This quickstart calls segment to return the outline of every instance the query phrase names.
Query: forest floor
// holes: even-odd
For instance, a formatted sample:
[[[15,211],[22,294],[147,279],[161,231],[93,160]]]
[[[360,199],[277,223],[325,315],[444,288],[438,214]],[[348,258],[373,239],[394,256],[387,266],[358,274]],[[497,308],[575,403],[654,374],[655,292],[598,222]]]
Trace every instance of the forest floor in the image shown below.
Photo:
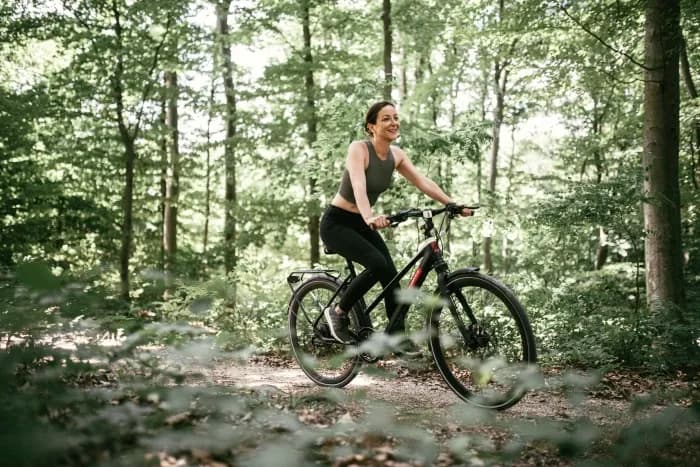
[[[690,406],[689,394],[698,393],[698,383],[681,374],[664,379],[646,377],[628,372],[613,372],[601,375],[584,389],[568,391],[557,383],[573,377],[558,369],[546,369],[544,389],[528,393],[518,404],[502,412],[478,414],[451,392],[430,361],[406,362],[398,359],[367,366],[345,389],[330,392],[313,384],[290,357],[256,356],[246,362],[218,361],[203,372],[211,383],[275,395],[279,406],[286,406],[302,424],[315,427],[332,427],[342,423],[371,424],[372,414],[381,412],[397,426],[421,431],[429,441],[425,447],[432,455],[423,458],[420,446],[402,447],[394,435],[378,433],[369,436],[366,429],[357,440],[338,442],[346,446],[330,456],[333,466],[402,466],[439,465],[572,465],[586,459],[594,465],[629,463],[636,465],[695,465],[700,456],[700,430],[696,421],[684,424],[673,409]],[[640,397],[647,400],[640,411],[633,408]],[[580,375],[572,379],[583,381],[588,377]],[[640,457],[635,450],[644,452]]]

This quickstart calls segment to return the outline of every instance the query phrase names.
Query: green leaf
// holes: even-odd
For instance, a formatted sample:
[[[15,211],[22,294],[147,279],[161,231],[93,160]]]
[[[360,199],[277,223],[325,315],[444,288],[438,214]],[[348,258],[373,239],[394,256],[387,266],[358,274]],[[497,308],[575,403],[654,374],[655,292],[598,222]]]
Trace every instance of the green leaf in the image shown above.
[[[57,290],[60,286],[60,282],[59,278],[53,275],[50,270],[48,265],[43,262],[38,261],[34,262],[20,264],[17,268],[16,273],[17,280],[30,289],[42,291]]]

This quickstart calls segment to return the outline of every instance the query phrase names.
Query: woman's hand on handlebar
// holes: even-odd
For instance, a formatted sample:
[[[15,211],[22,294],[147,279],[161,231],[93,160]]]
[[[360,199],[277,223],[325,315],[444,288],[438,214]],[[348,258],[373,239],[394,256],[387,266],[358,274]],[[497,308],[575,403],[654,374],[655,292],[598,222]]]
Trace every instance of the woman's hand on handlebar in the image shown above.
[[[467,207],[463,207],[461,212],[460,215],[464,217],[473,216],[475,212],[475,211]]]
[[[470,207],[462,205],[458,205],[455,203],[449,203],[445,206],[449,209],[447,210],[453,214],[451,215],[459,215],[463,217],[473,216],[475,212],[476,207]]]
[[[390,223],[386,215],[379,215],[368,218],[365,220],[368,226],[374,230],[382,229],[390,226]]]

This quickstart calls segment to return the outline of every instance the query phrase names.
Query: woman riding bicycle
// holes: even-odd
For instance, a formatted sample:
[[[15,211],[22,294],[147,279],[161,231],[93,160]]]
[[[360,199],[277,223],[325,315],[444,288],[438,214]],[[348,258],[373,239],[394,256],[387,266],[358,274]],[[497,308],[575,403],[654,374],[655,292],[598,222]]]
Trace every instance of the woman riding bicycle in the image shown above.
[[[345,344],[351,343],[353,339],[348,330],[347,312],[378,280],[385,288],[391,281],[397,271],[386,245],[377,230],[388,227],[390,223],[385,215],[373,213],[372,208],[381,193],[389,188],[394,170],[398,172],[421,191],[434,200],[446,205],[454,202],[437,184],[418,171],[402,149],[390,144],[399,137],[400,122],[396,107],[392,102],[382,101],[372,105],[366,114],[364,128],[369,137],[366,141],[354,141],[349,145],[345,168],[338,191],[324,213],[320,225],[321,238],[328,249],[362,265],[366,269],[352,281],[338,303],[326,309],[324,315],[332,335],[338,341]],[[390,320],[397,307],[396,298],[397,285],[385,295],[385,309]],[[415,353],[416,349],[412,341],[406,340],[402,350],[406,354]],[[468,217],[474,213],[466,207],[461,214]],[[396,328],[400,331],[405,330],[405,323],[401,322]]]

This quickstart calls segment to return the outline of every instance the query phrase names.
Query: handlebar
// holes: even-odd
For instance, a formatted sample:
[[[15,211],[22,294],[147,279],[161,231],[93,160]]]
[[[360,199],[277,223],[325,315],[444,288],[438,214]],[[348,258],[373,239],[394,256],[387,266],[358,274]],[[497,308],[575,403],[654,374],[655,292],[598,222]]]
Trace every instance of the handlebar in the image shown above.
[[[421,209],[413,208],[400,211],[387,217],[392,227],[411,218],[421,218],[428,219],[440,214],[447,212],[448,217],[453,218],[461,213],[464,208],[467,208],[473,210],[479,209],[479,206],[458,205],[451,203],[442,208],[434,209]]]

